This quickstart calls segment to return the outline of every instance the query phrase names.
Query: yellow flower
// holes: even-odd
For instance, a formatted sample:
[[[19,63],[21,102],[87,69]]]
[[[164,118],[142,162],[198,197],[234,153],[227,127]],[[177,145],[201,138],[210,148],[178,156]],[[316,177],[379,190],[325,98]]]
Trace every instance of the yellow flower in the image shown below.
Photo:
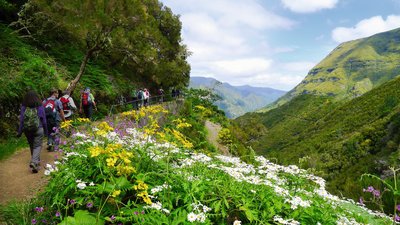
[[[152,203],[151,199],[148,197],[143,197],[143,200],[146,204],[151,205]]]
[[[203,111],[207,109],[203,106],[199,105],[198,105],[194,107],[196,108],[194,109],[198,109],[199,111]]]
[[[152,204],[151,200],[148,195],[147,191],[142,191],[144,192],[140,192],[137,196],[141,198],[142,198],[142,199],[145,203],[150,205]]]
[[[120,195],[121,191],[119,190],[115,190],[112,194],[111,196],[115,198],[116,197]]]
[[[96,135],[100,136],[104,136],[108,133],[104,130],[100,130],[96,132]]]
[[[94,147],[90,147],[88,150],[91,156],[92,157],[96,157],[102,153],[102,149],[100,147],[96,146]]]
[[[172,129],[170,130],[175,138],[181,143],[183,147],[188,148],[192,148],[193,146],[193,144],[191,142],[187,141],[185,136],[181,133],[178,131],[174,129]]]
[[[90,119],[86,118],[78,118],[78,120],[77,118],[78,122],[90,122]]]
[[[106,132],[115,130],[110,126],[109,126],[107,122],[104,121],[102,122],[97,126],[98,128],[99,129],[104,131]]]
[[[179,129],[193,126],[189,123],[187,123],[185,119],[178,118],[178,119],[172,121],[177,125],[175,126]]]
[[[117,169],[117,175],[121,176],[124,175],[130,175],[136,172],[136,169],[134,167],[130,166],[128,166],[118,165],[116,169]]]
[[[72,126],[72,120],[69,120],[62,122],[60,126],[61,128],[62,129],[67,128]]]
[[[110,153],[116,151],[118,149],[122,148],[122,145],[121,144],[111,143],[113,144],[108,144],[106,148],[105,147],[105,152],[108,153]]]
[[[133,186],[134,190],[146,190],[148,189],[148,185],[143,182],[144,181],[138,180],[137,182],[138,184]],[[142,193],[144,193],[143,191]]]
[[[107,158],[106,160],[108,168],[109,167],[114,167],[118,159],[119,158],[113,157],[111,158]]]

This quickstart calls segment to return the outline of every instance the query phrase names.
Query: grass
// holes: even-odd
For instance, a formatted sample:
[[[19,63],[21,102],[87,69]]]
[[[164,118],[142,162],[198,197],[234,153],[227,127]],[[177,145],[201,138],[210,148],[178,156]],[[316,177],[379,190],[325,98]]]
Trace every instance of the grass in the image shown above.
[[[6,205],[0,205],[0,224],[8,225],[12,225],[17,224],[24,225],[31,224],[30,218],[33,216],[33,204],[30,199],[25,201],[13,201],[9,203]]]
[[[0,143],[0,150],[1,148],[0,155],[0,161],[6,159],[12,155],[18,150],[22,148],[28,147],[28,142],[27,144],[26,138],[22,137],[20,139],[12,138],[5,140],[1,140]]]

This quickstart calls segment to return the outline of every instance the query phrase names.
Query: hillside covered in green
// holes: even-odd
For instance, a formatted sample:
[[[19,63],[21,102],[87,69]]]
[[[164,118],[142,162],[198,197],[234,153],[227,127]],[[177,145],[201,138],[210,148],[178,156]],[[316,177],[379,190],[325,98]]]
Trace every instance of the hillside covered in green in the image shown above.
[[[338,46],[318,64],[313,68],[309,72],[302,82],[277,101],[261,110],[264,111],[281,105],[295,97],[304,94],[314,94],[326,96],[332,96],[337,100],[347,100],[357,97],[378,86],[392,79],[400,74],[400,28],[377,34],[370,37],[355,40],[343,43]]]
[[[46,224],[75,225],[94,224],[98,225],[109,224],[177,225],[202,224],[236,225],[245,224],[263,225],[268,224],[374,224],[387,225],[392,224],[393,218],[380,212],[370,210],[365,207],[350,200],[335,196],[326,191],[323,179],[295,166],[281,166],[264,157],[255,155],[249,156],[249,151],[242,154],[222,155],[213,148],[207,148],[205,121],[210,120],[225,126],[230,123],[219,110],[201,95],[199,90],[189,94],[186,99],[124,112],[97,123],[77,119],[63,123],[61,132],[71,131],[71,136],[64,141],[54,163],[45,165],[44,175],[49,176],[49,182],[37,196],[29,201],[11,203],[5,206],[0,206],[0,222],[6,224]]]
[[[189,81],[190,67],[186,60],[188,53],[185,45],[181,44],[181,32],[182,26],[178,16],[173,14],[170,9],[157,0],[145,1],[101,1],[95,4],[91,1],[44,1],[40,0],[20,1],[12,1],[0,0],[0,11],[0,121],[0,137],[5,138],[15,135],[15,129],[20,102],[26,90],[31,88],[37,91],[43,99],[47,97],[51,88],[73,91],[73,97],[79,100],[80,92],[84,87],[91,87],[98,102],[99,108],[96,117],[100,117],[108,112],[110,104],[115,104],[119,96],[131,97],[131,92],[140,88],[148,88],[154,95],[157,89],[161,87],[168,93],[171,87],[185,87]]]
[[[313,171],[327,180],[327,186],[330,191],[357,199],[362,195],[365,183],[360,181],[361,174],[372,173],[392,184],[398,182],[399,178],[393,179],[393,173],[390,168],[398,168],[400,164],[400,79],[395,77],[400,75],[395,61],[387,60],[386,66],[380,72],[360,66],[349,74],[337,72],[336,76],[358,79],[368,79],[372,85],[367,92],[350,97],[350,92],[345,92],[337,82],[327,81],[321,82],[320,85],[330,84],[334,89],[331,95],[315,91],[294,95],[291,100],[276,108],[263,113],[249,113],[237,119],[237,126],[243,128],[248,135],[239,135],[246,143],[254,148],[257,153],[276,158],[280,162],[287,164],[296,164]],[[347,54],[338,54],[338,51],[348,45],[363,42],[366,49],[358,48],[347,50],[348,55],[356,56],[356,52],[371,51],[369,43],[381,43],[380,54],[392,58],[400,57],[400,49],[392,44],[398,40],[400,36],[399,29],[381,34],[369,38],[343,44],[317,66],[318,68],[333,62],[337,63],[341,62],[339,56],[343,57]],[[311,77],[326,74],[327,71],[311,75],[314,68],[303,82],[290,93],[299,93],[300,88],[321,87],[321,90],[329,90],[310,82]],[[263,135],[254,135],[254,124],[258,124],[257,130],[264,130]],[[389,202],[397,196],[387,193],[383,196]],[[385,206],[389,209],[394,206],[392,202]],[[384,48],[382,43],[387,43],[388,48]]]
[[[190,80],[189,87],[194,88],[208,89],[221,98],[214,103],[219,107],[219,109],[223,110],[228,118],[235,118],[244,114],[247,112],[251,112],[256,110],[276,100],[280,97],[285,94],[285,91],[278,90],[270,88],[262,87],[254,87],[246,85],[240,86],[233,86],[227,83],[223,83],[217,80],[212,78],[200,77],[191,77]]]

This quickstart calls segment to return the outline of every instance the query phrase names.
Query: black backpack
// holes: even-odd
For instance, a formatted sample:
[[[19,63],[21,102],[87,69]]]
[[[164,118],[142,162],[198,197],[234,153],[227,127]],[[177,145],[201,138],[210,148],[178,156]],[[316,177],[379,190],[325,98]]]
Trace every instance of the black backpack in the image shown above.
[[[51,99],[47,99],[45,103],[43,105],[45,109],[45,113],[47,122],[48,125],[52,126],[52,127],[56,125],[56,104],[55,100]]]

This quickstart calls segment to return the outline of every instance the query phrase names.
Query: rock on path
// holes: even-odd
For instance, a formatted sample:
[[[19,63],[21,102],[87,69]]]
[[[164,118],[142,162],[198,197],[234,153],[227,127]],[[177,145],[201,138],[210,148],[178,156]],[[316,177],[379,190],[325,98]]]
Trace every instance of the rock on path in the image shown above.
[[[12,200],[20,200],[29,199],[35,196],[47,183],[47,178],[44,174],[44,170],[43,167],[48,163],[54,163],[54,157],[59,153],[53,152],[48,152],[45,148],[46,144],[43,144],[43,148],[41,152],[41,167],[38,173],[34,174],[29,167],[30,157],[30,152],[29,148],[20,150],[13,155],[9,158],[0,162],[0,204],[4,204]]]

